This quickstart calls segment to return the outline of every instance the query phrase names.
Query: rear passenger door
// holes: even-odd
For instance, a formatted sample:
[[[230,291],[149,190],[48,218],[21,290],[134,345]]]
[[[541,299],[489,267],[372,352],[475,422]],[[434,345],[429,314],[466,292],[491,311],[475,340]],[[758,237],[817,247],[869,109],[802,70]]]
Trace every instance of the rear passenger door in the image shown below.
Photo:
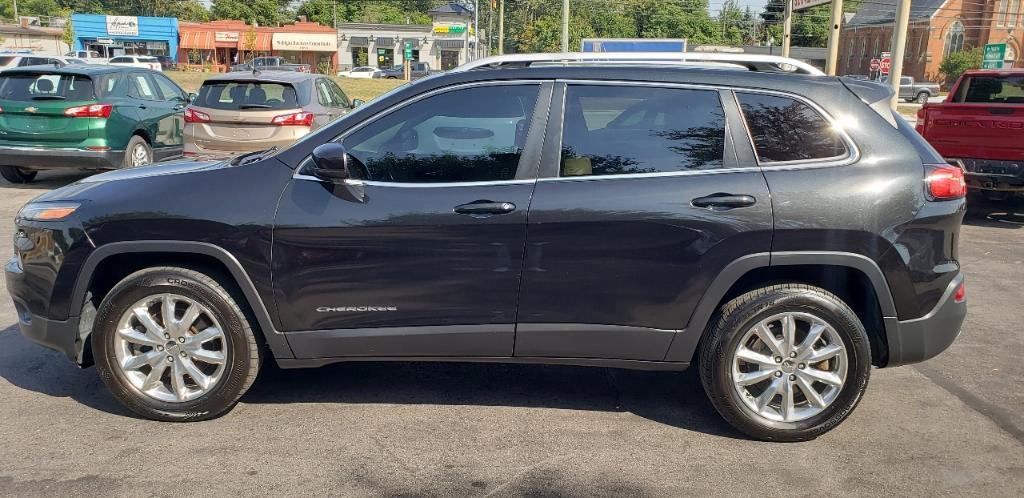
[[[671,343],[685,326],[708,285],[726,265],[745,255],[770,251],[773,212],[765,181],[749,147],[734,147],[735,142],[748,139],[739,124],[739,111],[731,92],[709,88],[631,83],[563,83],[557,88],[538,181],[529,212],[527,245],[514,354],[523,357],[559,357],[663,360]],[[702,331],[684,331],[684,340],[696,340]],[[560,124],[556,112],[564,114]]]
[[[172,109],[176,104],[165,102],[152,75],[146,72],[139,71],[129,73],[129,95],[136,100],[139,119],[139,127],[146,130],[147,137],[153,150],[153,156],[155,161],[165,158],[173,154],[174,150],[168,148],[180,144],[181,131],[172,115]]]

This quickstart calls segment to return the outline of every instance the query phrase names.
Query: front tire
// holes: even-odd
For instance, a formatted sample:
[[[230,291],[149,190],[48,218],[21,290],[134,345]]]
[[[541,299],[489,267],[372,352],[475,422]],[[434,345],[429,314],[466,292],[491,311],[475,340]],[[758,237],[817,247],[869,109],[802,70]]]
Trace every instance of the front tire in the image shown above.
[[[158,421],[197,421],[215,418],[229,411],[255,380],[262,358],[261,348],[246,316],[233,296],[216,280],[200,272],[174,267],[156,267],[142,270],[127,276],[110,291],[98,308],[92,336],[92,345],[96,366],[104,383],[119,402],[140,416]]]
[[[766,441],[804,441],[816,438],[835,427],[853,412],[867,386],[871,363],[869,339],[857,315],[838,297],[820,288],[801,284],[783,284],[758,289],[739,296],[723,306],[702,344],[699,362],[702,383],[714,407],[733,427],[754,438]]]
[[[9,182],[15,184],[24,184],[32,182],[36,177],[38,172],[33,170],[28,170],[13,166],[0,166],[0,175]]]
[[[152,149],[145,139],[138,135],[133,135],[126,146],[125,155],[123,165],[124,168],[133,168],[153,163],[153,153]]]

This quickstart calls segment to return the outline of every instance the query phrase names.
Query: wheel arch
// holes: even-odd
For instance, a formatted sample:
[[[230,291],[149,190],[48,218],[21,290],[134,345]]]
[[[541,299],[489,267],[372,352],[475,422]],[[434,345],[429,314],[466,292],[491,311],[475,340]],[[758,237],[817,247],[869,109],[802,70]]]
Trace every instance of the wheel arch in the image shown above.
[[[705,292],[685,327],[672,341],[664,361],[692,362],[710,323],[721,306],[738,295],[758,287],[785,282],[804,283],[821,287],[837,295],[850,305],[864,324],[871,340],[872,362],[883,367],[888,361],[888,333],[896,315],[895,304],[882,271],[874,261],[860,254],[841,252],[775,252],[749,255],[735,260],[723,269]]]
[[[180,265],[210,271],[234,284],[244,299],[244,303],[255,317],[262,336],[276,358],[293,358],[292,352],[284,336],[275,329],[269,313],[252,281],[234,256],[223,248],[210,243],[183,241],[128,241],[111,243],[101,246],[92,252],[83,265],[73,289],[71,310],[82,310],[88,297],[97,303],[118,281],[136,270],[152,266]],[[104,277],[104,269],[111,266],[118,268],[114,277]],[[92,324],[86,324],[90,332]]]

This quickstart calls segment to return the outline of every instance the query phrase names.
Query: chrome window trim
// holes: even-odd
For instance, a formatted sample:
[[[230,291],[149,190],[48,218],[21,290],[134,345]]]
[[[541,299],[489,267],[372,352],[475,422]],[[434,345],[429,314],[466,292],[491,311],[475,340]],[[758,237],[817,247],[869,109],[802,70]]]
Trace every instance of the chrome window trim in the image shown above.
[[[518,80],[484,81],[469,82],[435,89],[399,103],[395,105],[371,115],[360,123],[329,140],[328,142],[338,142],[366,126],[398,110],[427,98],[446,92],[482,86],[496,86],[519,85],[527,84],[540,86],[551,81],[550,79],[544,80]],[[457,185],[462,186],[532,183],[537,179],[513,179],[479,182],[450,182],[428,183],[390,182],[363,180],[345,180],[345,184],[351,185],[391,186],[420,188],[440,186],[449,187]],[[325,181],[313,176],[299,173],[305,168],[310,158],[308,156],[300,162],[292,179],[316,181],[320,182]],[[538,111],[535,107],[534,112]]]

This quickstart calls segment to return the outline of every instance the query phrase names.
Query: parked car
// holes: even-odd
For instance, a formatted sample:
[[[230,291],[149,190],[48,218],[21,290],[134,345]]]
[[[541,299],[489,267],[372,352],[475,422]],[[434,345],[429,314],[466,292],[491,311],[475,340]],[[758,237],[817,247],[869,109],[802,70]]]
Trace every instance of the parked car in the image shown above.
[[[617,65],[588,62],[599,54],[572,55],[579,63],[553,65],[567,54],[515,55],[482,59],[445,74],[404,85],[286,148],[261,151],[218,162],[183,162],[97,175],[39,196],[20,210],[6,279],[23,334],[84,366],[94,362],[113,396],[144,418],[190,422],[222,416],[247,391],[268,355],[282,368],[313,367],[341,361],[466,361],[564,364],[657,370],[696,368],[713,405],[733,426],[755,438],[776,441],[807,440],[827,432],[852,413],[864,393],[872,366],[891,367],[932,358],[954,342],[966,312],[964,281],[957,260],[958,234],[965,206],[963,176],[888,108],[891,91],[875,83],[831,78],[799,61],[774,56],[698,53],[678,67],[616,58]]]
[[[203,82],[197,96],[185,110],[185,156],[222,157],[274,147],[285,147],[345,114],[353,107],[353,103],[330,77],[308,73],[275,71],[254,73],[229,73],[212,77]]]
[[[4,55],[0,54],[0,71],[13,68],[31,66],[59,64],[69,64],[68,60],[62,57],[45,55]]]
[[[899,98],[907,102],[926,103],[928,99],[939,94],[940,86],[936,83],[924,81],[916,81],[913,77],[903,76],[900,80]],[[887,84],[887,77],[881,77],[880,82]]]
[[[410,79],[415,80],[433,74],[429,64],[425,62],[411,62]],[[404,79],[404,67],[401,65],[396,65],[391,68],[377,72],[373,76],[373,78],[398,79]]]
[[[256,57],[250,62],[231,66],[231,72],[242,71],[280,71],[311,72],[309,65],[303,64],[295,64],[287,63],[283,57],[271,56],[267,57]]]
[[[118,56],[110,59],[108,64],[112,65],[148,69],[156,71],[162,71],[162,65],[157,58],[149,56]]]
[[[373,67],[365,66],[355,67],[348,71],[343,71],[338,73],[338,76],[350,78],[365,79],[370,78],[374,78],[381,70]]]
[[[67,57],[71,57],[84,60],[91,64],[106,64],[110,61],[109,57],[103,57],[98,51],[84,50],[80,50],[78,51],[71,51],[64,55]]]
[[[188,95],[168,78],[152,70],[90,64],[62,66],[32,66],[7,70],[0,74],[0,175],[11,183],[30,183],[41,169],[73,169],[96,170],[138,166],[181,154],[183,121],[182,114]]]
[[[917,130],[947,161],[964,167],[968,187],[993,200],[1004,200],[1014,195],[1024,195],[1024,146],[1020,132],[1024,127],[1024,69],[1006,70],[974,70],[965,72],[953,85],[947,98],[942,103],[926,103],[917,113]]]
[[[162,70],[173,70],[177,68],[175,61],[171,57],[163,55],[155,56],[155,57],[161,66]]]

